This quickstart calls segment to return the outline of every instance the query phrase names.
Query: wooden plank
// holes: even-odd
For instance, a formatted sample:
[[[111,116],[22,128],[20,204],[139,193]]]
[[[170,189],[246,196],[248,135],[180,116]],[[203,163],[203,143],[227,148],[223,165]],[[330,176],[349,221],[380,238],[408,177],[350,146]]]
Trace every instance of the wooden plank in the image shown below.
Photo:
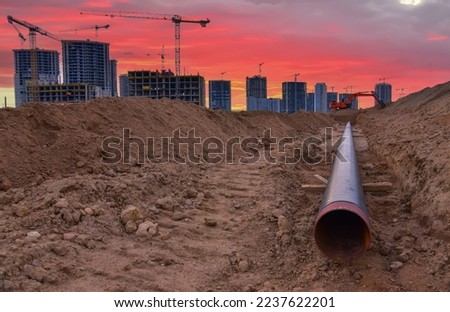
[[[322,182],[326,184],[328,183],[328,180],[320,175],[319,174],[315,174],[314,177],[315,177]]]
[[[368,183],[364,183],[362,184],[363,188],[364,191],[369,192],[379,192],[388,191],[392,190],[393,185],[389,182],[370,182]],[[326,188],[326,185],[322,184],[305,184],[301,186],[301,189],[306,191],[313,192],[324,192]]]

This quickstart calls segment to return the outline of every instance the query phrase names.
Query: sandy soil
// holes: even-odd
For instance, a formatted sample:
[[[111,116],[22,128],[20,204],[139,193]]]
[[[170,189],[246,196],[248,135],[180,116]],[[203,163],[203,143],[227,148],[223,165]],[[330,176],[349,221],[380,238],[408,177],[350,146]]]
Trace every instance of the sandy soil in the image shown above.
[[[7,291],[355,291],[450,291],[449,256],[449,132],[450,83],[414,94],[383,110],[368,110],[358,114],[348,111],[327,115],[302,112],[288,116],[268,112],[236,113],[214,112],[188,104],[168,100],[154,101],[142,99],[103,99],[80,105],[26,105],[16,110],[0,109],[0,290]],[[373,224],[373,245],[364,256],[351,264],[339,264],[324,257],[315,246],[312,231],[321,195],[301,190],[301,184],[318,183],[314,175],[328,176],[331,165],[324,162],[314,165],[301,161],[296,164],[270,163],[262,159],[254,163],[178,164],[173,161],[165,164],[139,163],[137,151],[133,149],[130,164],[104,164],[105,154],[100,147],[104,137],[121,136],[124,128],[131,128],[133,136],[158,138],[169,136],[179,127],[184,135],[192,127],[201,138],[213,136],[226,140],[232,137],[262,137],[264,130],[270,128],[276,138],[293,137],[299,140],[313,136],[324,140],[331,135],[324,129],[331,126],[338,135],[348,118],[356,121],[354,132],[363,182],[393,181],[394,187],[390,192],[365,193]],[[263,139],[255,147],[261,154],[271,148]],[[272,148],[273,155],[280,160],[282,153]],[[235,160],[245,154],[236,151]],[[317,152],[322,152],[325,146],[319,146]]]

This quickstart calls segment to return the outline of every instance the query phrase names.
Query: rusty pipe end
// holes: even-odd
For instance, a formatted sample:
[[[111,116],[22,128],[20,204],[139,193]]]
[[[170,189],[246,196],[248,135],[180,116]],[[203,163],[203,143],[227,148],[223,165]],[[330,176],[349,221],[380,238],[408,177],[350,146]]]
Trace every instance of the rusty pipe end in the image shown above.
[[[321,209],[317,216],[314,231],[314,235],[316,243],[320,250],[328,257],[337,261],[344,262],[349,262],[359,257],[369,248],[371,241],[371,232],[370,223],[367,214],[356,205],[352,203],[340,201],[331,203]]]

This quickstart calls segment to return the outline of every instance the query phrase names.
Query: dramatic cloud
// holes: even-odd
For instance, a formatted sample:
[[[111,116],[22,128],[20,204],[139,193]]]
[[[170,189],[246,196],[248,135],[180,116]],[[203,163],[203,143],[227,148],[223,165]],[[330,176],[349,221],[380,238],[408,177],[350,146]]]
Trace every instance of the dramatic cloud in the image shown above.
[[[450,79],[450,63],[448,59],[450,28],[449,12],[450,2],[442,0],[424,0],[418,5],[406,5],[397,0],[339,0],[307,0],[299,1],[277,0],[193,0],[189,1],[167,0],[142,1],[130,0],[77,1],[73,0],[57,1],[42,0],[38,2],[25,0],[0,5],[2,12],[37,25],[63,38],[72,39],[87,39],[110,42],[111,56],[119,61],[119,73],[137,69],[159,69],[161,64],[159,55],[163,44],[167,50],[166,67],[173,68],[174,50],[174,25],[169,21],[116,18],[80,14],[80,10],[105,10],[177,14],[193,18],[211,18],[211,23],[205,28],[192,24],[181,24],[181,50],[182,72],[203,74],[207,80],[222,78],[220,73],[225,72],[224,78],[232,80],[234,108],[243,108],[245,104],[245,77],[257,74],[259,63],[264,62],[262,71],[269,81],[269,96],[281,96],[281,82],[292,80],[295,73],[300,73],[299,79],[308,83],[308,89],[312,89],[316,82],[323,81],[340,93],[347,86],[353,86],[353,90],[371,90],[380,79],[385,78],[392,83],[394,90],[404,88],[409,93]],[[8,24],[5,16],[0,21],[0,37],[2,44],[0,48],[0,88],[13,88],[13,66],[12,49],[22,47],[16,30]],[[98,30],[98,39],[93,29],[64,34],[59,31],[81,27],[110,24],[110,30]],[[59,42],[38,35],[38,47],[61,50]],[[21,28],[22,33],[27,34],[27,30]]]

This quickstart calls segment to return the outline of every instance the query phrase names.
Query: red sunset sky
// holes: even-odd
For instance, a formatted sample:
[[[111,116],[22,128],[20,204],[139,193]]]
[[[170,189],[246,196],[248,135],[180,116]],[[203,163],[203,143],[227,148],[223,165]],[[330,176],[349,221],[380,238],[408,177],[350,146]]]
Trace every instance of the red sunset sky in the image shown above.
[[[393,98],[398,99],[400,92],[395,89],[405,88],[404,92],[409,93],[450,80],[450,0],[345,0],[191,0],[187,1],[165,0],[109,0],[89,1],[67,0],[23,0],[11,1],[1,0],[0,9],[0,99],[7,95],[9,104],[13,105],[13,49],[22,47],[16,30],[7,23],[6,16],[11,15],[39,26],[65,39],[95,39],[95,30],[88,30],[70,33],[60,31],[88,26],[110,24],[110,29],[99,31],[98,41],[110,42],[111,58],[118,59],[118,73],[139,69],[160,69],[159,53],[162,45],[167,48],[166,66],[174,70],[174,25],[169,21],[159,21],[79,15],[81,10],[119,10],[137,12],[176,14],[192,18],[210,18],[211,22],[205,29],[195,24],[181,24],[181,63],[188,73],[194,74],[199,73],[209,80],[221,78],[220,72],[226,72],[224,78],[232,81],[233,109],[243,109],[245,105],[245,77],[258,74],[258,64],[264,62],[262,73],[268,80],[268,96],[281,98],[281,82],[293,80],[294,74],[299,73],[299,81],[306,81],[311,91],[316,82],[326,82],[328,87],[335,86],[335,91],[343,92],[346,86],[353,85],[353,91],[373,90],[375,84],[383,77],[394,86]],[[60,42],[38,35],[37,44],[40,48],[61,50]],[[363,106],[373,104],[372,99],[361,99]],[[29,32],[24,28],[20,28],[25,35]],[[28,41],[22,46],[28,49]]]

